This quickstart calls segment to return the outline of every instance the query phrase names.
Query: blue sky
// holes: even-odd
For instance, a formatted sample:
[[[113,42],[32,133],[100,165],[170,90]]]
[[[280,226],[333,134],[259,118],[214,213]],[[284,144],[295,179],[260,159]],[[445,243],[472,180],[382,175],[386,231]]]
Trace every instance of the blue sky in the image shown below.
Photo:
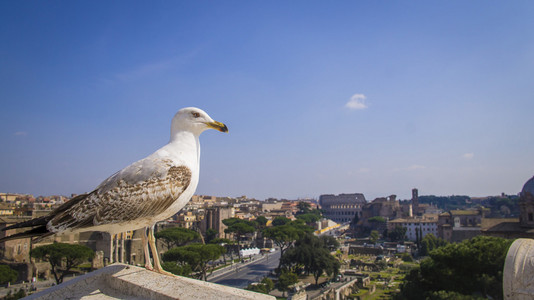
[[[130,1],[5,1],[0,2],[0,139],[0,192],[29,193],[40,195],[81,193],[90,191],[112,173],[149,154],[168,141],[170,119],[180,107],[198,106],[229,127],[229,135],[208,130],[201,138],[202,150],[200,183],[196,193],[209,195],[290,198],[317,197],[321,194],[361,192],[369,199],[395,194],[404,199],[410,198],[412,188],[419,188],[420,194],[485,196],[503,193],[516,194],[534,173],[534,3],[530,1]]]

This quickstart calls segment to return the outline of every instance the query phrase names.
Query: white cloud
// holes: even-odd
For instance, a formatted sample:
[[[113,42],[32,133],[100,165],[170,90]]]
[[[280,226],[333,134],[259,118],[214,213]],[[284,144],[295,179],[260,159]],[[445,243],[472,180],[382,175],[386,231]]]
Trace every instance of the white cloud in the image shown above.
[[[414,164],[414,165],[409,166],[407,169],[408,170],[414,170],[425,169],[426,167],[426,166]]]
[[[17,136],[27,136],[28,134],[29,133],[22,131],[18,131],[20,132],[16,132],[12,135]]]
[[[363,94],[354,94],[351,98],[344,106],[352,110],[359,110],[367,108],[367,105],[365,104],[366,96]]]
[[[426,169],[426,167],[427,166],[414,164],[408,167],[400,168],[395,168],[390,171],[397,172],[412,171]]]
[[[156,61],[148,62],[134,66],[131,68],[115,74],[109,78],[101,78],[100,83],[107,85],[119,82],[130,82],[144,79],[144,78],[160,74],[177,68],[187,63],[197,55],[198,50],[193,50],[182,55],[178,55]]]
[[[173,59],[169,60],[162,61],[140,65],[128,71],[116,74],[115,77],[119,80],[125,82],[137,80],[141,79],[148,76],[163,72],[175,66],[176,63]]]
[[[462,158],[469,160],[473,159],[474,157],[474,153],[466,153],[462,155]]]

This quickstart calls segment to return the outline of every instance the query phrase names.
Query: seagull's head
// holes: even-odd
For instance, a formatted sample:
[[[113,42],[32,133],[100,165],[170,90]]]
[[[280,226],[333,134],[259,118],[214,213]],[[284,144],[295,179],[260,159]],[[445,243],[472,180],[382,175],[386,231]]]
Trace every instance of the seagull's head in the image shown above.
[[[204,131],[208,129],[215,129],[222,132],[228,132],[228,129],[226,125],[220,122],[214,121],[207,113],[200,109],[192,107],[188,107],[180,110],[176,113],[172,120],[171,129],[171,136],[174,136],[175,133],[182,131],[189,131],[197,135],[199,135]]]

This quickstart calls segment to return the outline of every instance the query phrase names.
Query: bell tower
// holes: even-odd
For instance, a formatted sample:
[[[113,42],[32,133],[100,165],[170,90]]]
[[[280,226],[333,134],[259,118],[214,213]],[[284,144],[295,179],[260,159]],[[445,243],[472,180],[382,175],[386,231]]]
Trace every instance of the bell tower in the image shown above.
[[[419,209],[418,194],[418,190],[417,188],[413,188],[412,191],[412,197],[411,202],[412,200],[412,205],[413,215],[416,216],[419,214]]]

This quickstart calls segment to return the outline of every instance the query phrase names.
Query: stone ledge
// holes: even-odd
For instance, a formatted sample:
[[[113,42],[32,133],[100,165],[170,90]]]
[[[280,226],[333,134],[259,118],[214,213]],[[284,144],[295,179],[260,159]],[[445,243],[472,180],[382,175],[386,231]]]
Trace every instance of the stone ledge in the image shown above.
[[[121,264],[114,264],[71,280],[38,293],[29,296],[23,299],[41,299],[45,300],[66,299],[139,299],[169,300],[174,299],[186,300],[193,299],[235,299],[274,300],[275,297],[267,295],[207,282],[184,277],[173,277],[164,275],[138,267]]]

